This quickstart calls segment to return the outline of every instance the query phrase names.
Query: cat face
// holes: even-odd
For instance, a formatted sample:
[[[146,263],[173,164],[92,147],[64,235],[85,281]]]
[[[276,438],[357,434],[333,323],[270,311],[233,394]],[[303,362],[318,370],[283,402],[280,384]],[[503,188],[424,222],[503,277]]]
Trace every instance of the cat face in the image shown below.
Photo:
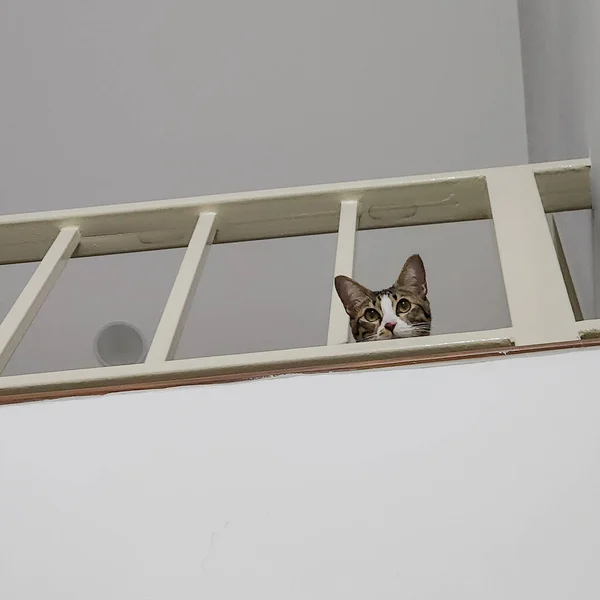
[[[335,287],[349,317],[352,333],[357,342],[430,335],[431,323],[431,313],[427,293],[426,275],[423,263],[419,255],[414,255],[408,258],[397,280],[390,288],[380,291],[371,291],[348,277],[338,275],[335,279]]]

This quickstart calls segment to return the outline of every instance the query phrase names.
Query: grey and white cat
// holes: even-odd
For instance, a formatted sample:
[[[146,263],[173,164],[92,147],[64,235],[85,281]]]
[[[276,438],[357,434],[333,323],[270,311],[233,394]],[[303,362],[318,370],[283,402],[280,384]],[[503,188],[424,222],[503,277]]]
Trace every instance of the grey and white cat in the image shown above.
[[[421,336],[426,336],[430,334],[432,320],[430,306],[427,296],[427,286],[425,269],[420,255],[412,255],[407,260],[395,283],[389,288],[379,291],[371,291],[347,276],[336,276],[335,287],[349,317],[352,333],[357,342]]]

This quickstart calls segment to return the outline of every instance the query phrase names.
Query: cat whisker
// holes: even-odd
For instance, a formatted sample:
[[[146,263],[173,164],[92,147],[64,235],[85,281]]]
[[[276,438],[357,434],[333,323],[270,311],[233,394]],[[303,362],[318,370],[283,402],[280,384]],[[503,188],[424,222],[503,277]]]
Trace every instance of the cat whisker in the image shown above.
[[[376,341],[380,339],[377,334],[374,334],[363,338],[361,341]]]

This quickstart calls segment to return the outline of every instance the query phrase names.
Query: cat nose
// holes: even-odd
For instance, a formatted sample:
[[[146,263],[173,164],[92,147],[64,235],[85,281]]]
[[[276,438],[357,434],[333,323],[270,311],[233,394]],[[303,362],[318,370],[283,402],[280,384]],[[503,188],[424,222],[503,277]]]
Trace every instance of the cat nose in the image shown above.
[[[394,328],[395,328],[396,324],[395,322],[386,322],[384,326],[386,329],[392,332],[393,332]]]

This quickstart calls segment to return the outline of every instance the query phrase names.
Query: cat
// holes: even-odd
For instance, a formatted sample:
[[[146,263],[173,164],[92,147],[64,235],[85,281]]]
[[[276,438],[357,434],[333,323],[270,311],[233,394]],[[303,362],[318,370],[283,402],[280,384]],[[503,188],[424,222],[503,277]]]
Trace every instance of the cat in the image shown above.
[[[397,280],[390,288],[379,291],[371,291],[347,276],[340,275],[335,278],[335,288],[350,319],[351,329],[354,339],[358,342],[422,336],[430,335],[432,317],[430,304],[427,298],[427,286],[425,269],[421,257],[415,253],[407,259]]]

